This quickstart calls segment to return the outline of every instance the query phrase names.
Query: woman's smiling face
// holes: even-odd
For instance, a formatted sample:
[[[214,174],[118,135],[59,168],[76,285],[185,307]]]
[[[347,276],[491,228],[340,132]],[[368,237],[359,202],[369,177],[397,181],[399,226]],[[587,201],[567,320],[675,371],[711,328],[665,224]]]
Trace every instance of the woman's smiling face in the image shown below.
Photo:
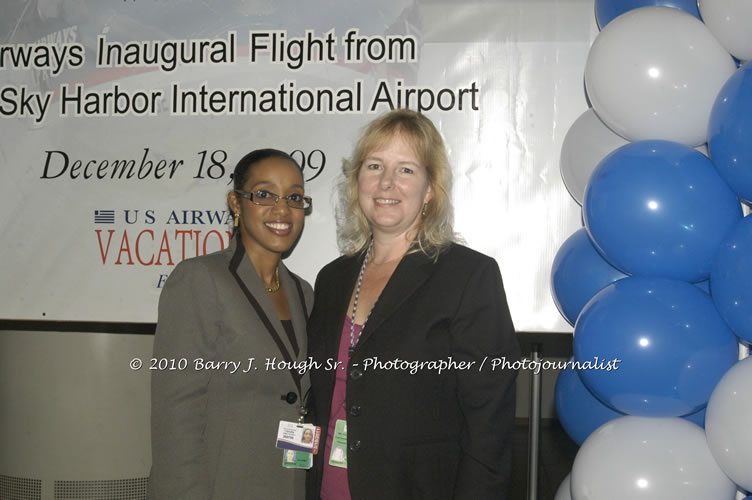
[[[262,252],[270,252],[280,254],[290,249],[298,237],[303,227],[305,213],[303,209],[289,207],[286,200],[280,199],[274,205],[268,206],[255,204],[251,200],[245,199],[233,192],[229,194],[231,210],[240,215],[238,228],[244,247],[249,253]],[[260,190],[269,194],[282,197],[294,194],[304,195],[304,190],[302,173],[298,167],[286,159],[272,157],[263,160],[251,166],[242,190],[256,196]]]
[[[358,175],[358,194],[360,206],[373,232],[392,235],[406,234],[416,231],[420,223],[422,207],[432,198],[432,191],[426,168],[417,156],[413,147],[401,133],[397,132],[379,147],[369,153],[360,168]]]

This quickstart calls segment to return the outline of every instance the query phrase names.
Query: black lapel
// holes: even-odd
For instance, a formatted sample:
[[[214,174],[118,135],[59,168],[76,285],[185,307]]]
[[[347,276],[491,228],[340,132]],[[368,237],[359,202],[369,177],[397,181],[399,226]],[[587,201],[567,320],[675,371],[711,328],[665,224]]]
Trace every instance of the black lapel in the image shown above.
[[[434,263],[430,258],[421,252],[416,252],[404,256],[387,283],[380,295],[363,329],[358,345],[363,343],[378,329],[380,325],[394,313],[402,303],[416,291],[430,276],[433,270]]]
[[[308,307],[305,300],[305,297],[301,283],[298,277],[291,272],[288,271],[290,276],[294,282],[296,286],[296,288],[300,302],[304,310],[303,311],[306,319],[309,315],[308,311]]]
[[[284,284],[288,300],[293,327],[294,335],[289,339],[296,359],[300,359],[300,347],[298,343],[297,337],[305,334],[305,326],[308,316],[308,312],[302,285],[299,279],[282,264],[280,264],[282,270],[280,277]],[[291,281],[294,285],[295,291],[292,290],[290,286]],[[298,301],[293,300],[293,297],[297,297]]]
[[[253,295],[239,274],[238,269],[243,261],[248,257],[239,237],[237,239],[237,246],[230,262],[229,269],[248,301],[254,309],[277,346],[285,361],[289,363],[291,367],[290,371],[298,390],[301,399],[303,395],[301,389],[300,374],[292,368],[293,359],[290,353],[262,307]]]
[[[341,267],[332,280],[328,287],[331,298],[331,302],[326,302],[332,305],[332,310],[337,312],[328,317],[326,328],[324,333],[326,345],[326,352],[330,353],[336,358],[346,315],[349,313],[348,308],[351,297],[356,284],[361,265],[365,257],[365,252],[355,256],[349,257],[342,257]]]

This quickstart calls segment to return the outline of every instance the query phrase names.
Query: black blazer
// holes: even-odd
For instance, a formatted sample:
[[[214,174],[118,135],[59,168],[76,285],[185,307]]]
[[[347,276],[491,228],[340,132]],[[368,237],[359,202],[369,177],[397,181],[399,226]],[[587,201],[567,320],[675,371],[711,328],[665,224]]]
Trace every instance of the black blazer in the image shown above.
[[[420,252],[405,255],[377,301],[349,361],[347,383],[348,477],[352,499],[506,499],[511,463],[511,442],[515,412],[515,370],[491,369],[492,358],[516,361],[520,354],[498,267],[494,259],[460,245],[451,245],[435,262]],[[341,333],[350,299],[364,256],[341,257],[324,267],[316,279],[313,310],[308,323],[309,355],[325,366],[311,372],[313,417],[322,428],[321,449],[307,478],[307,499],[318,500],[325,457],[323,452],[335,379],[334,371],[325,369],[327,359],[336,360]],[[440,362],[454,362],[454,369],[441,367]]]

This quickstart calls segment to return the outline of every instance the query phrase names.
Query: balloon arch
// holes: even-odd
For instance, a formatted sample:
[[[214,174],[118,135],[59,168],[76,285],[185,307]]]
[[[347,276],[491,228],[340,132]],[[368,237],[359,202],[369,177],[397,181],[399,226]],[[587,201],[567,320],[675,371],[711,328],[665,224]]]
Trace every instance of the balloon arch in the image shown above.
[[[748,0],[595,0],[595,14],[600,30],[590,49],[583,78],[591,107],[574,122],[562,145],[560,165],[564,184],[582,209],[584,227],[566,239],[552,265],[551,288],[557,307],[574,329],[572,366],[560,373],[555,392],[556,409],[563,428],[580,446],[571,471],[557,491],[556,500],[698,499],[730,500],[752,493],[752,359],[747,357],[752,335],[752,217],[748,216],[752,199],[752,66],[743,62],[752,58],[752,3]],[[584,369],[595,358],[620,360],[619,370]]]

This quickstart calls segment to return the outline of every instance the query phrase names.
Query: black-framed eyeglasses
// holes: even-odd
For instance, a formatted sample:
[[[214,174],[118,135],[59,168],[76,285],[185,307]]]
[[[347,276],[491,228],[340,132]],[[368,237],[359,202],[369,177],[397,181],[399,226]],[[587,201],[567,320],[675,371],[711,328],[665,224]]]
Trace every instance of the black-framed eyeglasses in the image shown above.
[[[267,206],[275,206],[280,199],[285,200],[289,208],[304,209],[309,209],[312,205],[312,198],[298,193],[292,193],[286,196],[281,196],[266,190],[258,190],[251,193],[240,190],[233,191],[240,196],[249,200],[256,205]]]

